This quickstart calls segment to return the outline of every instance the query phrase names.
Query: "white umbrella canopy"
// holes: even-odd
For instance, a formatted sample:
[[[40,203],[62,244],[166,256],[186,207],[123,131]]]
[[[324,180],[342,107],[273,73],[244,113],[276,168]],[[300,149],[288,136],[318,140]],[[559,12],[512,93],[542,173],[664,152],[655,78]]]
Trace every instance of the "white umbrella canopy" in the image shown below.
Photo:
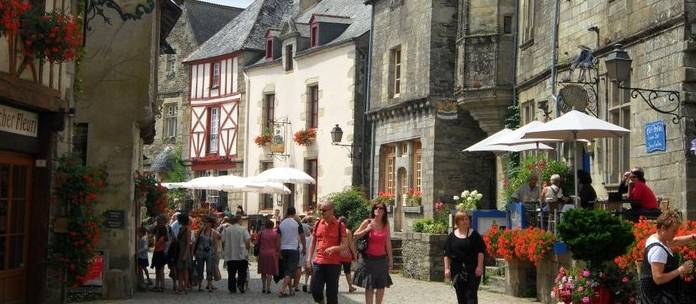
[[[183,183],[183,188],[193,189],[200,190],[220,190],[221,184],[218,179],[214,176],[204,176],[202,177],[195,178],[187,182]]]
[[[497,142],[496,140],[513,131],[510,129],[505,128],[484,139],[465,149],[463,151],[467,152],[488,151],[492,151],[484,147],[492,145]]]
[[[519,152],[533,150],[554,150],[554,148],[545,144],[541,143],[522,143],[524,144],[508,145],[498,144],[486,146],[478,147],[476,151],[502,152]]]
[[[224,187],[223,188],[224,191],[237,192],[253,192],[269,194],[291,194],[292,192],[291,190],[281,183],[271,182],[248,182],[244,187],[240,188],[231,189],[229,190]]]
[[[534,120],[529,123],[514,130],[497,139],[496,142],[497,144],[508,145],[515,145],[527,143],[555,142],[562,141],[558,139],[540,138],[522,138],[528,131],[540,128],[546,124],[540,121]]]
[[[219,186],[221,190],[226,191],[232,192],[236,192],[240,191],[246,187],[249,182],[246,178],[232,175],[226,175],[220,176],[215,177],[215,184]]]
[[[173,182],[169,183],[161,183],[162,186],[168,189],[177,189],[186,188],[186,184],[183,182]]]
[[[527,130],[522,137],[523,139],[536,138],[555,139],[567,141],[574,141],[578,139],[587,139],[613,137],[619,137],[630,133],[630,130],[618,126],[581,112],[576,110],[573,110],[565,114],[540,126]]]
[[[271,182],[282,183],[305,184],[314,184],[316,183],[315,179],[303,171],[295,168],[285,167],[278,167],[276,168],[272,168],[263,172],[256,176],[248,178],[250,182]]]

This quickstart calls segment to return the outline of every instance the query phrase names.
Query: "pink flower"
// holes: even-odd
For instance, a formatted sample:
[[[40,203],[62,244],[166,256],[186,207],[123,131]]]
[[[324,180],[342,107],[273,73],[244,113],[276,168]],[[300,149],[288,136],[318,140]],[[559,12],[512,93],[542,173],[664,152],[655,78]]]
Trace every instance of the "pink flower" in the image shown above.
[[[581,286],[579,286],[577,289],[578,292],[581,292],[585,289]]]
[[[586,296],[582,298],[582,303],[586,304],[590,303],[590,298]]]
[[[584,278],[585,276],[586,278],[590,276],[591,272],[590,274],[590,271],[586,270],[584,270],[582,274]]]
[[[625,276],[624,276],[622,280],[623,283],[625,284],[629,282],[629,278]]]

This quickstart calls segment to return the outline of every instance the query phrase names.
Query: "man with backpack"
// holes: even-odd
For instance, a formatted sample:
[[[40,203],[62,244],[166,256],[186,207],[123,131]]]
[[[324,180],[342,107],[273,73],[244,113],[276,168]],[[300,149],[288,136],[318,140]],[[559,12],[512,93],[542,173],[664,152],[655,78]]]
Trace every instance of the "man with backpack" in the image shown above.
[[[319,209],[322,218],[316,223],[312,241],[308,252],[306,261],[307,267],[312,267],[313,271],[310,287],[313,298],[316,303],[338,304],[338,289],[341,266],[341,260],[340,253],[349,248],[348,240],[345,236],[345,225],[339,222],[334,213],[334,205],[330,202],[324,202]],[[324,297],[324,286],[326,286],[326,301]]]

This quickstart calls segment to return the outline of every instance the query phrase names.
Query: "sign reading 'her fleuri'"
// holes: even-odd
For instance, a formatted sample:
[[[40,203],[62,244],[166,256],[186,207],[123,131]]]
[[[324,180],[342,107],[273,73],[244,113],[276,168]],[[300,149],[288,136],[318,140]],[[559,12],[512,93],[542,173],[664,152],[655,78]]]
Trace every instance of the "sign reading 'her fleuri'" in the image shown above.
[[[34,137],[37,137],[38,131],[38,121],[39,119],[38,114],[2,105],[0,105],[0,131],[3,131],[16,134]]]
[[[646,153],[652,153],[658,151],[666,151],[666,127],[664,121],[656,121],[648,123],[644,126],[645,139]]]

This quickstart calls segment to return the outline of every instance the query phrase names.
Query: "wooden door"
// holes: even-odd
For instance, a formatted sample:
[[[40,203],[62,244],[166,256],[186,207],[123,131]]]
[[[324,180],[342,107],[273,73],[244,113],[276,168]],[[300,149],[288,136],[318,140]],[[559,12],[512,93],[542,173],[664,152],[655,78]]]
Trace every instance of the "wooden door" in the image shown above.
[[[0,303],[24,303],[25,293],[26,269],[28,242],[28,222],[31,199],[32,158],[24,155],[12,153],[0,152]]]

